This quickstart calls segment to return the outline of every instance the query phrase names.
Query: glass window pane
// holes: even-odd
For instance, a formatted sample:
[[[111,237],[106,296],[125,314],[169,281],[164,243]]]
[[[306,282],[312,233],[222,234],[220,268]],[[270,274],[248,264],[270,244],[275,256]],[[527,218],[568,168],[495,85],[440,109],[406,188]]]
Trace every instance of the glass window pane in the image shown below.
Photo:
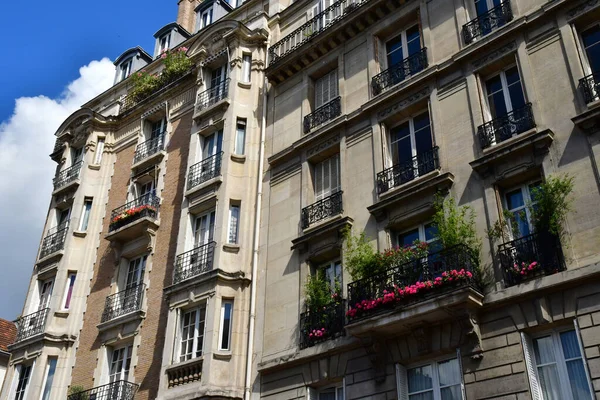
[[[461,380],[460,375],[460,370],[458,362],[458,359],[452,359],[438,363],[439,381],[441,387],[459,384]]]
[[[505,197],[506,199],[507,205],[507,209],[510,210],[514,210],[524,206],[525,205],[524,198],[521,188],[517,190],[506,193]]]
[[[443,388],[441,390],[441,399],[444,400],[462,400],[462,396],[461,389],[460,385],[456,385],[454,386]]]
[[[600,68],[600,26],[597,25],[581,33],[584,46],[590,67],[593,72],[597,72]]]
[[[223,304],[223,322],[221,344],[221,350],[229,350],[230,346],[230,335],[232,311],[232,302],[227,302]]]
[[[560,338],[565,359],[569,360],[569,359],[581,357],[578,341],[575,330],[560,333]]]
[[[425,232],[425,241],[429,241],[432,240],[437,237],[438,232],[437,227],[431,223],[427,224],[426,224],[424,228]]]
[[[409,395],[409,400],[434,400],[433,391],[429,391],[427,392],[417,394]]]
[[[534,348],[536,363],[539,367],[541,363],[542,364],[555,363],[556,361],[554,350],[552,337],[549,336],[534,339]]]
[[[336,400],[336,394],[335,389],[329,389],[319,393],[319,400]]]
[[[420,239],[419,238],[419,234],[418,229],[414,229],[414,230],[403,233],[399,235],[398,239],[398,243],[399,247],[412,246],[415,241]]]
[[[409,393],[417,392],[433,388],[432,369],[432,365],[427,365],[421,367],[409,369],[407,372],[408,384]]]
[[[566,362],[567,368],[568,376],[571,388],[571,390],[574,399],[591,399],[591,397],[583,363],[582,359],[578,359],[570,361]]]
[[[398,36],[394,38],[386,43],[387,56],[388,68],[394,65],[399,63],[403,60],[402,41],[402,35],[398,35]]]
[[[560,393],[559,384],[559,379],[556,364],[538,368],[538,373],[540,384],[544,398],[544,400],[562,400]]]
[[[47,371],[46,380],[42,397],[42,400],[51,400],[50,395],[53,383],[53,380],[56,368],[57,362],[57,358],[48,358],[48,367]]]
[[[421,51],[420,39],[420,34],[419,29],[417,24],[407,30],[406,33],[408,49],[408,57]]]
[[[512,109],[513,111],[522,108],[525,104],[525,100],[521,84],[522,83],[518,82],[513,84],[508,87],[509,94],[511,101]]]

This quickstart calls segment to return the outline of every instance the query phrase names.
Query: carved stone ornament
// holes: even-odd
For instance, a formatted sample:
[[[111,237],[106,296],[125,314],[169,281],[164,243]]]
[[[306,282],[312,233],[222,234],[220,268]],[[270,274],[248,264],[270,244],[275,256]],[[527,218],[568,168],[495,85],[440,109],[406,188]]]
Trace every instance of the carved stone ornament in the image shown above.
[[[479,68],[490,63],[499,59],[508,53],[516,49],[516,41],[511,42],[506,44],[507,45],[502,46],[480,58],[475,60],[472,64],[475,68]]]
[[[370,337],[361,339],[363,346],[365,349],[374,369],[375,375],[375,380],[377,383],[381,383],[385,381],[386,377],[386,373],[385,369],[386,363],[386,348],[385,344],[381,338],[370,336]]]
[[[331,147],[340,141],[340,134],[333,136],[325,140],[313,147],[307,150],[307,156],[310,157],[326,149]]]
[[[388,116],[393,113],[400,111],[407,107],[428,96],[429,94],[429,87],[425,87],[420,90],[387,107],[378,113],[378,118],[382,119]]]

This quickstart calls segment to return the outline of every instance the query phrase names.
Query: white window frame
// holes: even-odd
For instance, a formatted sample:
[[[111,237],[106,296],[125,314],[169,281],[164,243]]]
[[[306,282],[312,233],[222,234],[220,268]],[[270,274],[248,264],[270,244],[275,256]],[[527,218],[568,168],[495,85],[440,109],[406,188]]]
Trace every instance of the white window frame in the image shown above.
[[[428,221],[423,223],[422,223],[407,229],[401,231],[396,233],[395,236],[396,244],[400,247],[400,237],[405,234],[414,230],[417,229],[419,238],[417,239],[421,242],[430,244],[440,239],[436,237],[428,240],[426,238],[426,231],[425,227],[428,225],[432,225],[434,221]]]
[[[221,303],[220,325],[219,332],[219,336],[218,351],[231,351],[232,347],[232,328],[233,324],[234,304],[234,299],[223,299]],[[226,306],[231,305],[229,318],[228,341],[228,346],[224,347],[223,344],[224,326]]]
[[[70,306],[73,299],[73,295],[77,274],[76,272],[69,272],[67,275],[66,284],[63,296],[62,304],[62,308],[61,309],[66,311],[70,309]],[[68,297],[69,295],[69,291],[71,287],[71,281],[73,281],[73,284],[70,298]],[[69,302],[68,306],[67,304],[67,299]]]
[[[230,204],[229,210],[228,231],[228,244],[239,244],[240,225],[241,209],[241,204]],[[235,227],[234,224],[234,216],[235,218]],[[233,214],[237,212],[237,216]]]
[[[238,118],[236,124],[236,135],[234,143],[234,154],[239,155],[245,155],[245,145],[247,129],[247,123],[246,119]]]
[[[196,215],[192,215],[192,229],[190,250],[200,247],[209,243],[214,239],[214,232],[216,221],[216,209],[212,209],[205,212]],[[201,229],[198,229],[198,221],[206,216],[207,228],[203,237],[197,239],[197,234],[199,235]],[[211,220],[213,223],[211,226]]]
[[[169,50],[170,46],[171,32],[168,32],[159,38],[159,49],[158,53],[159,55],[168,50]]]
[[[389,145],[389,149],[387,150],[388,164],[390,167],[400,162],[400,160],[393,160],[393,146],[400,140],[393,141],[392,136],[392,131],[396,128],[408,122],[409,124],[409,136],[411,148],[411,156],[414,163],[414,178],[413,180],[419,177],[418,164],[418,160],[414,159],[418,156],[416,144],[416,135],[425,128],[415,132],[414,121],[415,118],[424,114],[427,114],[429,121],[429,133],[431,137],[432,147],[429,151],[431,151],[435,145],[433,138],[433,130],[431,114],[428,109],[415,113],[398,123],[395,124],[389,128],[387,135]]]
[[[128,78],[131,74],[132,71],[133,57],[131,57],[119,64],[119,82],[124,80]]]
[[[13,380],[13,386],[11,390],[10,398],[16,400],[27,400],[30,387],[31,387],[31,380],[33,373],[35,365],[35,360],[31,365],[17,364],[15,367],[15,374]],[[21,378],[21,373],[24,368],[29,368],[29,372],[27,375],[27,379],[24,390],[21,392],[21,396],[19,396],[18,389]]]
[[[200,30],[211,24],[213,19],[213,8],[212,6],[198,13],[198,30]],[[206,21],[205,19],[206,16]]]
[[[534,179],[536,180],[529,181],[520,185],[514,186],[506,190],[502,190],[501,194],[502,208],[505,211],[507,211],[513,214],[517,212],[525,211],[525,215],[529,228],[531,234],[534,229],[531,217],[531,211],[528,205],[531,204],[536,204],[532,201],[531,194],[530,185],[537,184],[535,183],[541,184],[542,183],[541,179]],[[507,194],[515,191],[520,190],[523,196],[524,203],[523,206],[518,207],[514,209],[509,209],[508,207]],[[514,237],[511,227],[509,224],[508,234],[510,238],[515,239],[519,239]]]
[[[91,211],[93,204],[93,198],[89,197],[86,197],[83,204],[80,221],[79,231],[83,232],[87,231],[87,229],[89,225],[89,219],[91,212]],[[89,204],[89,209],[88,207]]]
[[[323,388],[315,388],[310,386],[306,386],[306,400],[319,400],[321,393],[329,391],[334,390],[336,400],[346,400],[346,382],[344,377],[342,381],[333,385],[329,385]]]
[[[46,366],[44,372],[44,377],[42,382],[40,396],[40,400],[52,400],[51,396],[52,392],[54,377],[56,374],[56,370],[58,363],[58,356],[48,356]],[[49,384],[48,397],[45,398],[44,393],[46,390],[46,386],[48,386],[48,380],[51,367],[51,362],[54,362],[54,371],[52,377]]]
[[[423,48],[422,43],[421,32],[419,28],[419,24],[416,23],[403,30],[398,34],[393,35],[386,40],[384,44],[385,57],[386,69],[390,68],[394,65],[388,65],[388,60],[389,52],[387,47],[388,43],[395,39],[399,36],[401,37],[402,47],[402,61],[409,57],[408,52],[408,48],[407,31],[415,27],[416,26],[419,31],[419,47],[422,49]]]
[[[490,122],[493,118],[491,111],[489,94],[487,90],[487,82],[492,79],[498,76],[500,77],[502,87],[502,91],[506,108],[508,114],[514,111],[510,94],[506,77],[506,71],[513,68],[516,68],[519,75],[519,82],[525,103],[527,103],[527,99],[523,84],[522,75],[518,63],[514,63],[506,67],[498,72],[483,78],[482,91],[483,91],[485,108],[485,122]],[[502,117],[500,114],[496,118]]]
[[[327,104],[332,101],[339,96],[339,90],[338,69],[336,68],[319,78],[315,80],[314,88],[315,96],[314,100],[315,110]]]
[[[94,163],[95,165],[99,165],[101,163],[104,149],[105,145],[105,138],[103,137],[98,137],[97,142],[97,144],[95,150],[95,154]]]
[[[433,400],[441,400],[441,389],[458,385],[460,386],[461,396],[463,400],[466,399],[464,387],[464,378],[462,365],[462,361],[459,349],[458,348],[455,355],[439,357],[416,364],[410,364],[406,366],[400,364],[396,364],[396,380],[398,400],[409,400],[410,395],[431,392],[433,393]],[[432,369],[432,389],[413,393],[409,393],[408,384],[408,370],[422,367],[431,365]],[[441,387],[439,381],[439,364],[453,359],[457,359],[460,377],[460,381],[452,385]]]
[[[109,348],[108,367],[108,383],[119,381],[128,381],[132,366],[131,364],[132,362],[133,344],[129,344],[124,346],[116,348]],[[113,364],[117,364],[120,359],[114,360],[114,354],[122,351],[122,366],[120,370],[113,373],[112,370]],[[127,365],[128,359],[130,363],[128,370]]]
[[[132,259],[127,261],[127,267],[125,273],[123,290],[133,289],[143,283],[148,255],[147,254]],[[132,280],[130,282],[130,276]]]
[[[340,154],[338,153],[320,162],[319,162],[314,165],[314,176],[313,180],[315,201],[319,201],[341,190],[341,177]],[[335,188],[331,183],[332,179],[335,175],[337,181],[337,185]],[[329,187],[325,189],[324,181],[326,176],[329,183]],[[328,163],[328,174],[325,173],[325,164]],[[319,175],[321,179],[321,186],[320,188],[318,179]],[[335,172],[333,166],[335,166]]]
[[[338,259],[322,264],[317,267],[317,273],[320,273],[320,271],[323,271],[324,277],[328,282],[329,285],[332,292],[335,290],[335,278],[338,276],[335,274],[336,270],[336,266],[339,265],[340,270],[339,281],[340,289],[344,288],[343,287],[343,267],[341,259]],[[330,268],[334,273],[330,276],[334,279],[328,279],[327,272],[326,271]]]
[[[245,83],[251,83],[251,71],[252,55],[249,53],[243,53],[242,58],[242,79],[241,81]]]
[[[184,362],[195,358],[202,357],[204,352],[204,345],[206,330],[206,324],[207,304],[202,304],[189,309],[181,309],[179,312],[180,319],[178,329],[179,336],[177,340],[177,347],[176,356],[177,362]],[[196,312],[194,327],[194,332],[192,340],[192,352],[188,358],[188,354],[182,355],[181,353],[184,342],[183,334],[185,314]],[[204,327],[200,341],[198,337],[199,332],[201,309],[204,309]],[[186,344],[189,339],[185,339]],[[200,354],[196,356],[199,351]]]
[[[574,320],[574,325],[548,331],[530,336],[521,331],[521,337],[531,392],[532,400],[543,400],[544,398],[538,374],[538,366],[536,362],[533,341],[540,338],[550,336],[552,337],[555,362],[560,383],[559,386],[561,399],[566,400],[587,400],[585,399],[573,399],[566,363],[560,338],[561,333],[569,331],[574,331],[577,338],[582,363],[584,367],[584,371],[591,396],[589,400],[592,400],[595,392],[591,381],[588,364],[581,338],[581,335],[577,320]]]
[[[51,300],[54,287],[54,277],[48,279],[42,280],[38,280],[39,289],[39,293],[38,310],[42,310],[50,307]],[[47,296],[44,301],[44,295],[46,292],[44,289],[48,286]]]

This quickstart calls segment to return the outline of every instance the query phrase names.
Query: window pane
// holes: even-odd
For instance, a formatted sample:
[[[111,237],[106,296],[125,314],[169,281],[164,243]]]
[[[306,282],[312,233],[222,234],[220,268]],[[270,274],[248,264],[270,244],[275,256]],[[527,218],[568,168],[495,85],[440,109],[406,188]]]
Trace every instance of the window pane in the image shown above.
[[[400,234],[398,238],[398,243],[399,247],[412,246],[415,241],[420,239],[419,238],[419,234],[418,229],[416,229],[411,231]]]
[[[430,224],[426,224],[424,227],[425,233],[425,241],[430,241],[436,238],[438,233],[437,227],[431,223]]]
[[[417,392],[433,388],[432,373],[432,368],[431,364],[426,366],[410,369],[407,371],[408,385],[409,393]],[[427,396],[422,398],[428,398]]]
[[[508,192],[505,197],[506,197],[507,206],[508,210],[514,210],[521,207],[525,205],[523,194],[520,188],[517,190],[510,192]]]
[[[57,362],[57,358],[52,358],[48,357],[48,367],[47,371],[46,380],[42,397],[42,400],[51,400],[50,395],[53,383],[53,380],[56,368]]]
[[[547,336],[545,337],[539,338],[534,341],[534,347],[536,362],[538,366],[541,364],[555,363],[556,361],[553,345],[553,341],[551,336]]]
[[[336,400],[336,394],[335,389],[329,389],[319,393],[319,400]]]
[[[398,35],[398,36],[391,40],[386,43],[387,56],[388,68],[394,65],[399,63],[403,60],[402,41],[402,35]]]
[[[65,298],[64,309],[69,309],[73,290],[76,277],[76,274],[70,274],[68,278],[68,280],[67,285],[68,283],[67,293]]]
[[[223,321],[221,342],[220,349],[223,350],[229,350],[230,346],[230,334],[232,314],[232,302],[225,302],[222,307],[223,317]]]
[[[591,399],[591,397],[583,363],[582,359],[578,359],[570,361],[566,362],[567,368],[568,376],[571,388],[571,390],[574,399]]]
[[[235,154],[242,155],[244,154],[245,148],[245,141],[246,125],[245,121],[238,121],[237,126],[236,136],[235,149]]]
[[[439,381],[441,387],[459,384],[461,380],[460,375],[460,371],[458,361],[458,359],[453,359],[438,363]]]
[[[417,394],[409,395],[409,399],[412,400],[434,400],[433,391],[429,391],[427,392]]]
[[[597,25],[583,32],[582,37],[586,53],[592,72],[597,72],[600,68],[600,26]]]
[[[419,29],[417,24],[406,31],[408,51],[407,57],[417,53],[421,50],[420,39],[420,34]]]
[[[577,338],[575,330],[560,333],[560,338],[565,359],[569,360],[569,359],[581,357],[581,355]]]
[[[444,400],[462,400],[462,396],[461,389],[460,385],[456,385],[454,386],[443,388],[441,390],[441,399]]]
[[[559,381],[556,364],[538,368],[538,372],[540,383],[544,398],[544,400],[561,400],[559,385]]]

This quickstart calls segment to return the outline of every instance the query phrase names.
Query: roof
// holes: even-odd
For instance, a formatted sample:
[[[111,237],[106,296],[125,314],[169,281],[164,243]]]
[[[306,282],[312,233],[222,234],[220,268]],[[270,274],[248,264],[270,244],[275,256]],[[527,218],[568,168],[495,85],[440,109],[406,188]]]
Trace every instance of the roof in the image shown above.
[[[9,344],[13,344],[16,338],[17,330],[16,326],[13,322],[5,320],[0,318],[0,351],[7,352]]]
[[[185,39],[187,39],[192,36],[187,30],[177,23],[175,21],[164,26],[155,33],[153,37],[158,38],[165,33],[174,29],[177,29]]]
[[[147,62],[151,62],[152,61],[152,57],[143,49],[139,46],[138,46],[131,48],[122,53],[114,62],[113,64],[116,65],[120,64],[122,61],[131,56],[133,56],[139,54],[141,58],[145,58]]]

